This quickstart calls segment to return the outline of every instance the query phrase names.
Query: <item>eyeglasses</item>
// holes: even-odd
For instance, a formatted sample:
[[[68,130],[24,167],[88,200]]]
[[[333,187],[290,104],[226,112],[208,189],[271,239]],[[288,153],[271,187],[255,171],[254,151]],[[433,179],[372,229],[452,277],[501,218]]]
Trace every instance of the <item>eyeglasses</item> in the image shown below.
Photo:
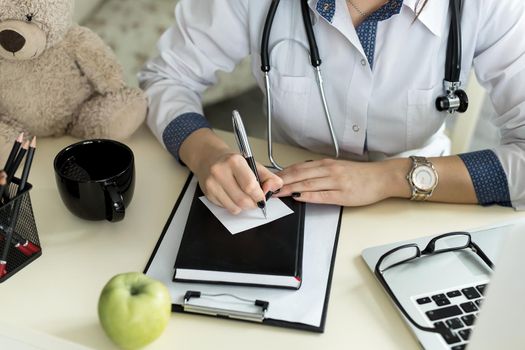
[[[435,237],[428,243],[424,250],[420,250],[419,246],[414,243],[402,245],[391,250],[382,255],[375,266],[375,274],[379,281],[405,317],[418,329],[441,334],[445,339],[453,335],[448,328],[427,327],[419,324],[414,320],[402,306],[385,279],[383,275],[385,271],[394,267],[416,259],[425,255],[432,255],[461,250],[469,248],[481,258],[485,264],[494,270],[494,265],[488,257],[477,244],[473,242],[469,233],[465,232],[452,232]]]

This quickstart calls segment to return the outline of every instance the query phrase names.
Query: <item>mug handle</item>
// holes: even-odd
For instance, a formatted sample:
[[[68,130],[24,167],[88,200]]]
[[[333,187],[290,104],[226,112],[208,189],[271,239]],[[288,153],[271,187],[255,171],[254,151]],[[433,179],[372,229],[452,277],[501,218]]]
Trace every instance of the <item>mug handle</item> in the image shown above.
[[[111,222],[118,222],[123,220],[125,216],[125,207],[122,195],[119,192],[115,184],[114,183],[110,183],[104,185],[106,193],[109,195],[109,203],[110,208],[106,208],[106,219]]]

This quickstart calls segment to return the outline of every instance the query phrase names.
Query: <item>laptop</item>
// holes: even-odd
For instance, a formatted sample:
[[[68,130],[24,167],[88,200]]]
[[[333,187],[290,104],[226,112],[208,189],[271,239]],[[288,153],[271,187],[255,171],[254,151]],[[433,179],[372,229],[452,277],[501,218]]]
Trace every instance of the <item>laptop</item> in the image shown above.
[[[455,349],[483,350],[503,348],[507,350],[518,349],[525,349],[525,334],[522,321],[525,308],[525,272],[522,255],[525,254],[525,221],[469,232],[473,240],[496,266],[494,273],[482,259],[469,249],[421,257],[385,270],[383,276],[402,306],[413,320],[423,327],[446,327],[448,336],[421,330],[415,326],[400,312],[401,316],[411,329],[424,349],[430,350]],[[376,264],[385,253],[404,244],[415,243],[423,250],[434,236],[369,248],[363,251],[362,256],[373,274]]]

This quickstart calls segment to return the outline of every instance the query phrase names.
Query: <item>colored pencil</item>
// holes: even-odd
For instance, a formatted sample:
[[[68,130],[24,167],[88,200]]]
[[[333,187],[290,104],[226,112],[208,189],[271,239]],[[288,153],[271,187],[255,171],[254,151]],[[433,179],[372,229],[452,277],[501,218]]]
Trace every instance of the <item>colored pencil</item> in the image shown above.
[[[20,150],[12,163],[10,168],[6,169],[7,175],[7,183],[6,187],[2,193],[5,203],[11,199],[9,191],[9,187],[23,159],[28,151],[30,145],[30,141],[26,141]]]
[[[24,137],[24,133],[21,133],[15,141],[12,148],[5,165],[3,170],[7,170],[10,167],[16,156],[22,144]]]
[[[18,170],[19,167],[23,159],[28,151],[30,144],[29,140],[23,143],[23,144],[17,155],[9,168],[5,169],[7,173],[8,177],[8,183],[10,183]]]
[[[4,200],[2,198],[2,196],[5,190],[5,188],[7,184],[7,174],[4,170],[0,171],[0,200]]]
[[[35,153],[36,149],[36,137],[33,137],[27,153],[27,155],[22,174],[20,184],[18,189],[17,194],[20,194],[25,188],[26,187]]]

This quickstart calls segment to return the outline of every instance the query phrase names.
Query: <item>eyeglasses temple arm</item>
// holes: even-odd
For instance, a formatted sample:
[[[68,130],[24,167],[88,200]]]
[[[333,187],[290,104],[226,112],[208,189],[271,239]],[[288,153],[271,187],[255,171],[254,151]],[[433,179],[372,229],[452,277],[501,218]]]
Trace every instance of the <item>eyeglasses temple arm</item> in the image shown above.
[[[481,258],[493,271],[495,267],[492,261],[491,260],[483,251],[477,244],[471,241],[471,247],[480,258]]]
[[[426,331],[442,334],[440,329],[433,327],[427,327],[419,325],[406,311],[403,307],[386,281],[383,276],[379,269],[379,264],[377,264],[374,271],[377,278],[383,287],[387,292],[397,307],[401,312],[405,318],[406,318],[416,327],[421,330]]]

